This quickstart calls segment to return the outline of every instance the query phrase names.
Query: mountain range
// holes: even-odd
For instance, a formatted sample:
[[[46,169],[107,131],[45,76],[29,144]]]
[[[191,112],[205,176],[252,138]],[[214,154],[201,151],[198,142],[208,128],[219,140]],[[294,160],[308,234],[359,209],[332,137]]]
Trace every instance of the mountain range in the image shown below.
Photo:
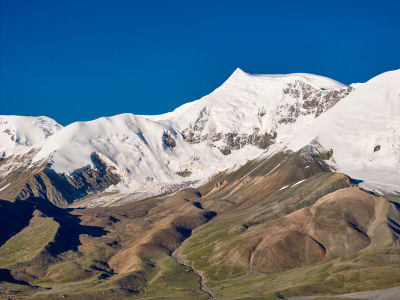
[[[398,241],[400,228],[400,70],[383,73],[366,82],[346,85],[322,76],[300,73],[281,75],[252,75],[237,69],[220,87],[197,101],[187,103],[167,114],[151,116],[124,114],[63,126],[48,117],[0,116],[0,281],[0,291],[8,295],[41,299],[55,299],[61,296],[84,299],[123,298],[168,299],[241,299],[268,298],[275,299],[307,295],[340,294],[400,285],[400,254]]]

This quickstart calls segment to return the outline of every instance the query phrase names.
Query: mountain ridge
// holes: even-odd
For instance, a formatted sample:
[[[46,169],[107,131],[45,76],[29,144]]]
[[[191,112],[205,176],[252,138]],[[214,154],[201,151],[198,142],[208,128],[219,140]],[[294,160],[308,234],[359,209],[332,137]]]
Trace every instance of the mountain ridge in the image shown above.
[[[238,68],[221,86],[208,95],[198,100],[185,104],[166,114],[151,116],[122,114],[111,117],[104,117],[86,122],[76,122],[64,127],[59,127],[55,130],[45,129],[52,133],[33,145],[28,145],[19,152],[18,147],[7,156],[10,147],[2,150],[3,163],[0,169],[4,170],[3,178],[18,166],[13,161],[32,161],[26,166],[44,165],[66,178],[79,173],[83,170],[96,169],[93,157],[98,157],[102,163],[103,167],[115,175],[110,185],[102,186],[102,191],[130,193],[136,192],[140,198],[173,190],[177,187],[203,183],[216,174],[242,164],[261,155],[281,151],[286,147],[293,147],[297,135],[307,131],[332,108],[345,99],[371,83],[357,84],[355,88],[351,86],[346,86],[323,76],[301,73],[281,75],[251,75]],[[376,191],[396,193],[400,190],[396,187]],[[9,137],[5,135],[6,127],[2,132],[0,146]],[[322,148],[329,152],[329,144],[320,143]],[[318,136],[304,138],[310,142]],[[335,168],[336,162],[331,158],[331,166]],[[0,184],[0,188],[8,189],[4,184]],[[100,175],[99,171],[89,171]],[[336,150],[333,155],[337,156]]]

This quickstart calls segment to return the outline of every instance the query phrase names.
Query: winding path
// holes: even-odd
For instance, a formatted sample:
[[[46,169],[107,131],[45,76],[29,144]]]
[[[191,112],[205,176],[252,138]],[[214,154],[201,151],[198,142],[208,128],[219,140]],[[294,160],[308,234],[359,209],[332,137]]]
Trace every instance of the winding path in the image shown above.
[[[207,287],[206,282],[207,284],[207,280],[206,278],[202,272],[195,269],[189,264],[186,262],[181,252],[184,247],[186,246],[188,239],[187,239],[172,253],[172,257],[174,257],[178,263],[185,266],[189,268],[196,274],[200,277],[200,289],[209,295],[211,297],[208,299],[218,299],[216,294],[212,289]]]

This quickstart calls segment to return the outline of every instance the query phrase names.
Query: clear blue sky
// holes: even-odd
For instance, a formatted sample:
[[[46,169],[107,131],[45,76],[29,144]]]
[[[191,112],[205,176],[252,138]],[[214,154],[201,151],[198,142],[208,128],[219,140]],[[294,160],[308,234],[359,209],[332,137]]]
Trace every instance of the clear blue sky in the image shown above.
[[[84,0],[1,0],[1,17],[0,114],[46,115],[65,125],[75,121],[81,121],[128,112],[139,114],[157,114],[170,111],[182,104],[199,98],[215,89],[238,67],[249,73],[281,73],[304,72],[327,76],[347,84],[365,81],[382,72],[400,68],[400,0],[299,1],[218,1]]]

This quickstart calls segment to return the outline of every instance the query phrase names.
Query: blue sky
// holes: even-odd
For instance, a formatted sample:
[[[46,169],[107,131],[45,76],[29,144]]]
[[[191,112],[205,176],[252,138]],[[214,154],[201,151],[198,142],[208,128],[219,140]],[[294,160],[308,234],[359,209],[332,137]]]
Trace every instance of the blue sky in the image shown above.
[[[220,85],[238,67],[249,73],[281,73],[304,72],[327,76],[347,84],[365,81],[383,72],[400,68],[400,1],[372,1],[366,0],[332,1],[251,1],[160,1],[48,0],[1,0],[0,114],[46,115],[65,125],[75,121],[83,121],[128,112],[138,114],[157,114],[170,111],[182,104],[202,97]]]

